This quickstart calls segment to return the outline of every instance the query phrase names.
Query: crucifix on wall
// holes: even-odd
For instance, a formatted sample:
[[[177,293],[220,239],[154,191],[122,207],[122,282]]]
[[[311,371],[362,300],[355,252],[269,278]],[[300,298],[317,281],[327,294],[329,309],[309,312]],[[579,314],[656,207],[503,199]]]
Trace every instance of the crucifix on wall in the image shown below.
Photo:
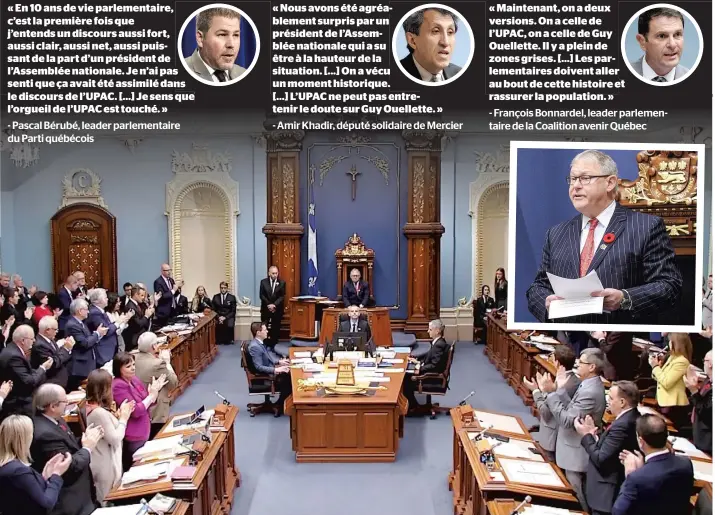
[[[351,177],[352,197],[353,202],[356,198],[356,194],[357,176],[362,174],[358,171],[355,165],[353,165],[350,170],[350,171],[346,172],[346,175],[350,175]]]

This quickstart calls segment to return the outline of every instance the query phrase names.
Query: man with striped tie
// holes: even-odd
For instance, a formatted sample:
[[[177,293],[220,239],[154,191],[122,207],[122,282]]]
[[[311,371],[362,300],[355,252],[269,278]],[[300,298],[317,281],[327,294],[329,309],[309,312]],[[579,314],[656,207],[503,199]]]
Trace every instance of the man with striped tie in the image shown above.
[[[686,76],[690,72],[688,68],[679,64],[682,55],[684,44],[684,18],[680,12],[671,8],[660,7],[644,11],[638,18],[638,32],[636,38],[644,54],[641,58],[631,63],[634,71],[646,79],[655,83],[668,83]]]
[[[595,270],[605,289],[591,293],[604,298],[604,312],[600,314],[581,315],[553,320],[564,323],[592,323],[647,324],[666,323],[665,313],[679,303],[683,279],[676,265],[675,253],[662,218],[627,209],[617,203],[618,173],[616,164],[610,156],[597,150],[587,150],[577,155],[571,162],[570,173],[566,180],[569,186],[569,196],[579,215],[548,229],[542,255],[542,261],[534,281],[527,292],[529,311],[541,322],[550,321],[548,312],[551,301],[559,298],[554,294],[546,272],[569,279],[582,277]]]

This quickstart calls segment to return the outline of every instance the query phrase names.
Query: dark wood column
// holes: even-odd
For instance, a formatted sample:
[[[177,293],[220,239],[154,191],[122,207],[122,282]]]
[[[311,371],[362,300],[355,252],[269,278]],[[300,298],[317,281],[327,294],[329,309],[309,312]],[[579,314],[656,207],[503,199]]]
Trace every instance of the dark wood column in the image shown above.
[[[407,162],[409,179],[408,194],[407,224],[402,229],[408,240],[408,283],[406,332],[416,332],[420,336],[424,336],[429,321],[439,317],[440,305],[440,239],[445,230],[440,221],[441,133],[434,131],[423,131],[411,130],[403,132],[408,158]]]
[[[286,299],[285,312],[281,326],[281,338],[287,338],[289,333],[290,317],[288,299],[300,294],[301,276],[301,238],[304,232],[304,228],[300,221],[299,201],[300,155],[304,131],[291,131],[278,130],[265,133],[267,156],[267,224],[262,228],[267,240],[267,261],[266,270],[273,265],[279,268],[280,278],[286,281]]]

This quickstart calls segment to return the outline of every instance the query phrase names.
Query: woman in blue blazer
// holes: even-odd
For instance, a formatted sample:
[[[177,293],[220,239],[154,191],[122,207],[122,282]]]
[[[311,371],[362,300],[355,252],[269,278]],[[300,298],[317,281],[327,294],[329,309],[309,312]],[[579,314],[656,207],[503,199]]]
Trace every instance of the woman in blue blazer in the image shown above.
[[[61,475],[66,472],[72,462],[69,453],[56,455],[48,461],[41,475],[30,466],[30,447],[33,437],[33,423],[29,417],[21,415],[11,415],[0,424],[0,498],[2,502],[2,515],[46,515],[56,504],[63,482]]]

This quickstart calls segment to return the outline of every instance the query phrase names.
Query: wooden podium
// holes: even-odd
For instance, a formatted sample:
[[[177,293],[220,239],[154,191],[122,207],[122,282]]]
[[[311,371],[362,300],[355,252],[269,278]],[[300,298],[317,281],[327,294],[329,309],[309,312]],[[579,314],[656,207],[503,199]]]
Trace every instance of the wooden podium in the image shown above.
[[[372,334],[373,341],[376,346],[393,346],[392,333],[390,323],[390,308],[386,307],[361,308],[361,313],[366,314]],[[327,341],[332,341],[333,333],[338,330],[340,314],[348,314],[347,308],[341,307],[331,307],[323,310],[319,342],[321,346]]]

